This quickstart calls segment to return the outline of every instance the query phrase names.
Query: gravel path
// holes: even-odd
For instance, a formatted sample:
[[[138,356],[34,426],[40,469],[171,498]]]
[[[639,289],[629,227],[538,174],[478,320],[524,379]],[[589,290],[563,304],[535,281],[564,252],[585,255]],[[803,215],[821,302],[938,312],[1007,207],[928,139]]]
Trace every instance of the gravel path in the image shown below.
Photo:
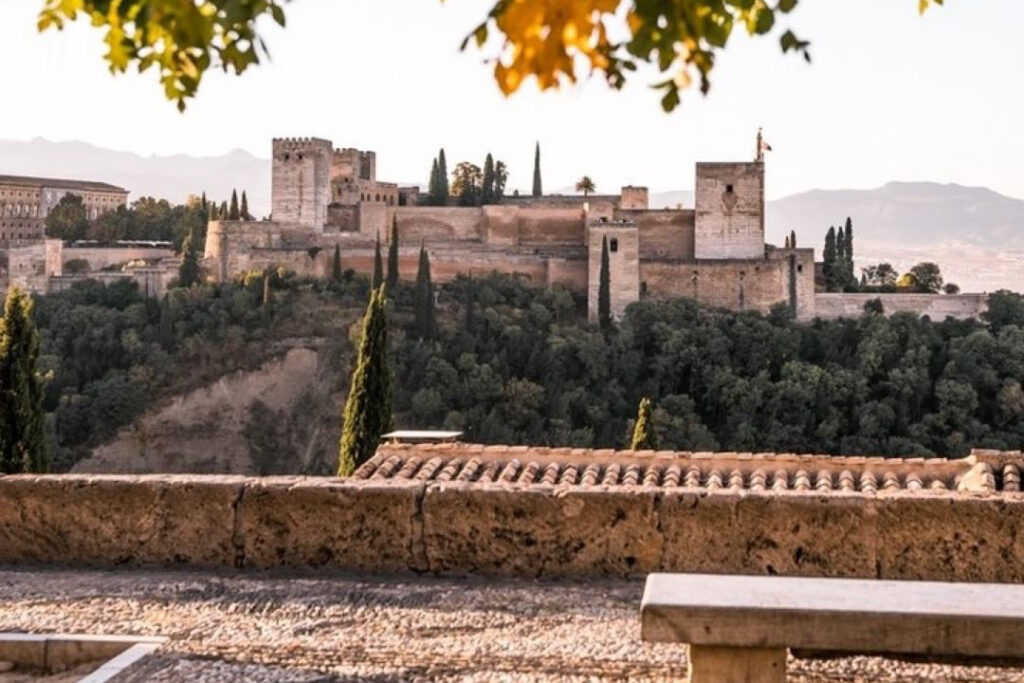
[[[169,643],[121,681],[171,681],[305,683],[335,681],[630,681],[685,680],[685,647],[643,644],[639,639],[638,610],[643,582],[546,582],[523,580],[451,579],[313,574],[220,573],[180,571],[116,571],[0,570],[0,631],[127,633],[169,636]],[[790,680],[799,683],[882,681],[1024,681],[1024,670],[903,664],[877,658],[857,657],[826,661],[790,659]]]

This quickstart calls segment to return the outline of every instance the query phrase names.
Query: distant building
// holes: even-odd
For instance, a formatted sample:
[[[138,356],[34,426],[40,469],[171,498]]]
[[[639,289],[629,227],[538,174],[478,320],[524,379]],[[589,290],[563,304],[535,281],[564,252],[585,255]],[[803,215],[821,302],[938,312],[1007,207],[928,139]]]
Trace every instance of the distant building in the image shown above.
[[[126,204],[128,191],[118,186],[101,182],[19,176],[0,175],[0,241],[5,242],[13,240],[43,240],[45,230],[45,218],[66,194],[77,195],[83,199],[88,219],[95,219],[104,213]]]

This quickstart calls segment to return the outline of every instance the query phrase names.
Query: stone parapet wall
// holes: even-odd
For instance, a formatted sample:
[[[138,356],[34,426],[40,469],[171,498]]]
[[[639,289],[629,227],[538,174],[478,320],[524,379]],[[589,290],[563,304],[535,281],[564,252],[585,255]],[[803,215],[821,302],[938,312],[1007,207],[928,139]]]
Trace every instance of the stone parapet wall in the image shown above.
[[[881,300],[886,314],[905,312],[926,315],[935,320],[942,320],[949,316],[958,319],[979,318],[981,314],[987,310],[987,294],[964,294],[954,295],[887,293],[817,293],[815,297],[815,315],[824,319],[860,316],[866,303],[875,299]]]
[[[730,471],[745,462],[750,482],[756,469],[824,469],[822,459],[744,454],[634,455],[600,451],[474,450],[482,463],[507,465],[514,454],[527,470],[535,462],[530,483],[460,477],[471,452],[385,448],[357,479],[303,477],[28,475],[0,476],[0,564],[161,565],[248,567],[321,567],[350,570],[559,577],[571,576],[622,577],[669,571],[1011,582],[1024,582],[1024,496],[1001,488],[992,471],[1020,473],[1021,454],[983,454],[961,461],[838,459],[835,469],[861,473],[874,467],[890,467],[905,484],[916,475],[948,482],[945,489],[906,487],[876,492],[768,489],[670,485],[663,473],[657,484],[626,481],[630,466],[659,467],[702,461],[704,469]],[[604,468],[620,467],[617,484],[557,484],[567,467],[590,459]],[[401,467],[386,477],[377,470],[400,453]],[[553,463],[562,468],[554,483],[544,483]]]

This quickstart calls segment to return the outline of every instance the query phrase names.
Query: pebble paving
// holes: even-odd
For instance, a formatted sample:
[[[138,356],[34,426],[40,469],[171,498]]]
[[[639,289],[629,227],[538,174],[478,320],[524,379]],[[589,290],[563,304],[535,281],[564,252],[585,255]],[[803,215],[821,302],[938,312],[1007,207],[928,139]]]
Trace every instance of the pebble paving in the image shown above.
[[[184,681],[278,683],[448,681],[683,681],[686,673],[686,647],[640,642],[638,615],[643,582],[549,581],[305,573],[244,573],[149,570],[8,570],[0,571],[0,631],[61,632],[161,635],[171,638],[160,651],[118,679],[119,683]],[[788,671],[793,683],[895,681],[1024,682],[1023,669],[908,664],[869,656],[827,660],[789,660]]]

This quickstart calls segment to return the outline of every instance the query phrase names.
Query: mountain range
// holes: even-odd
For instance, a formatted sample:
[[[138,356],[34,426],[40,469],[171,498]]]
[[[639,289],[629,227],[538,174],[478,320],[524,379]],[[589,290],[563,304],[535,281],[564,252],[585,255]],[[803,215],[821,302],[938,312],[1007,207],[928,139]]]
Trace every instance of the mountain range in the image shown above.
[[[938,262],[949,280],[957,282],[964,290],[991,291],[1002,287],[1024,290],[1024,201],[1000,194],[987,188],[928,182],[891,182],[874,189],[812,190],[768,202],[766,212],[767,240],[781,245],[789,231],[796,231],[798,246],[813,246],[820,253],[823,237],[830,225],[840,226],[849,215],[853,220],[858,267],[885,260],[902,270],[924,259]],[[80,142],[52,142],[39,138],[29,141],[0,141],[0,173],[94,180],[114,183],[131,190],[131,199],[149,195],[180,203],[190,194],[205,191],[212,200],[228,199],[233,188],[246,189],[251,211],[258,217],[270,213],[270,161],[238,149],[222,156],[198,157],[183,155],[142,157],[136,154],[105,149]],[[693,207],[693,192],[684,190],[651,193],[651,208]]]

